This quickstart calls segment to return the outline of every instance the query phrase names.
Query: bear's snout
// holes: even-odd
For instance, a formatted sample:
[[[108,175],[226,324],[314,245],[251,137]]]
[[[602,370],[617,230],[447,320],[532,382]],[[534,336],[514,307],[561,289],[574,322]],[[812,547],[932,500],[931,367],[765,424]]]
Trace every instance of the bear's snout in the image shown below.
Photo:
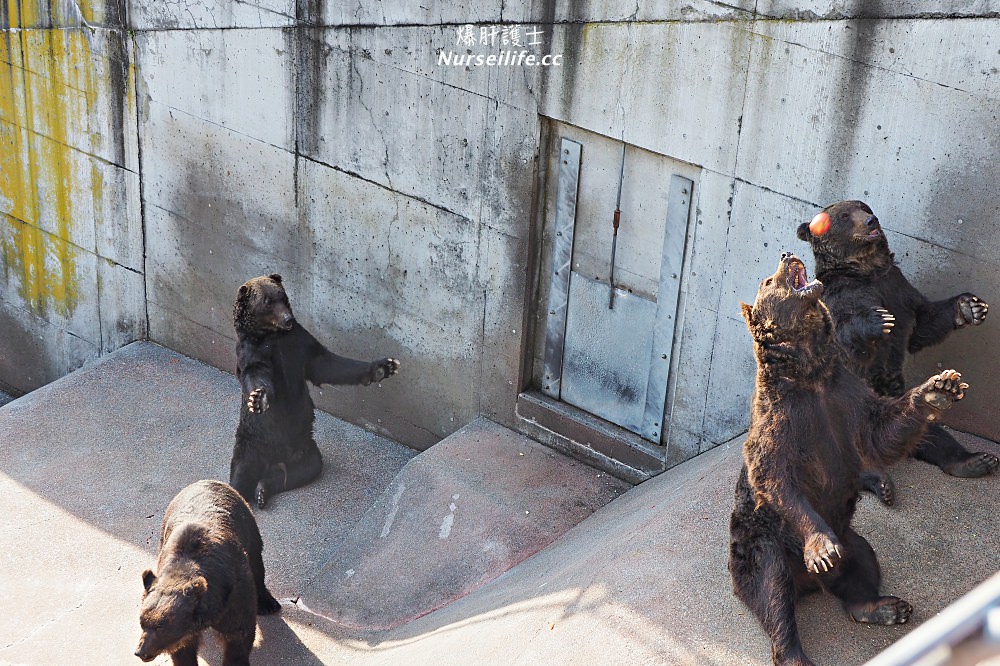
[[[868,217],[866,221],[866,226],[869,228],[877,228],[879,225],[879,221],[877,217],[873,214]]]
[[[140,645],[134,653],[136,657],[140,658],[141,661],[146,662],[150,662],[155,659],[156,655],[148,652],[146,650],[144,643],[141,643]]]

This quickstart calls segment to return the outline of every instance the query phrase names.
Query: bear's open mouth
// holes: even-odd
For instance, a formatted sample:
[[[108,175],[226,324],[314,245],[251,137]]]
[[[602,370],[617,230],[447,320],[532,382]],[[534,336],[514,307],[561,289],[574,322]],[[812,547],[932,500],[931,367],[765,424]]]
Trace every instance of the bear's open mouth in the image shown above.
[[[804,265],[800,263],[795,263],[790,268],[791,274],[790,279],[793,290],[800,291],[806,287],[808,283],[807,274]]]
[[[794,261],[788,267],[789,274],[788,283],[794,293],[801,295],[811,294],[816,287],[820,287],[822,283],[815,279],[811,281],[808,280],[808,276],[804,264],[799,261]]]

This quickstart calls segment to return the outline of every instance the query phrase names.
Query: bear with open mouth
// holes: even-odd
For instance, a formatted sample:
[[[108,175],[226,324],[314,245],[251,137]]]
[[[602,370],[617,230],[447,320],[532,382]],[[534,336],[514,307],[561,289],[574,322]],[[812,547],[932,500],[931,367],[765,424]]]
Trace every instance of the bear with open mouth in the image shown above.
[[[757,617],[772,641],[772,655],[775,665],[811,665],[802,648],[795,620],[795,600],[803,593],[824,588],[837,597],[854,621],[888,625],[908,621],[913,607],[898,597],[880,595],[881,570],[870,544],[850,527],[861,487],[861,470],[868,460],[885,466],[907,455],[920,441],[929,422],[933,421],[968,389],[958,372],[945,370],[898,397],[880,396],[846,366],[844,351],[837,342],[833,317],[823,302],[824,283],[809,279],[801,259],[786,252],[773,275],[762,282],[753,305],[742,304],[743,314],[753,338],[757,369],[748,434],[743,448],[744,462],[737,485],[730,527],[730,569],[735,593]]]

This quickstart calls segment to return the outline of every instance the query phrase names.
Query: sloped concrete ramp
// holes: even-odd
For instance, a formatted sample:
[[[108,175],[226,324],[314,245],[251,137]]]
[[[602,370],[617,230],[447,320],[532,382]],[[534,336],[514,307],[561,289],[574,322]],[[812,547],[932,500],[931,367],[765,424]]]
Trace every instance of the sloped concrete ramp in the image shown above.
[[[340,545],[319,574],[308,582],[299,604],[346,627],[371,631],[390,629],[435,610],[483,585],[543,548],[631,485],[555,452],[519,434],[486,420],[478,420],[448,437],[410,461],[376,503]]]
[[[487,664],[657,664],[685,666],[767,666],[771,664],[769,644],[755,620],[732,594],[727,567],[729,513],[741,459],[741,439],[707,452],[644,483],[596,512],[545,550],[469,596],[380,637],[379,652],[364,663]],[[996,507],[1000,505],[1000,478],[956,480],[925,464],[907,460],[893,468],[899,496],[898,508],[888,509],[866,495],[860,503],[855,528],[871,541],[884,567],[883,592],[900,595],[916,606],[912,624],[885,628],[852,623],[833,597],[817,594],[802,599],[797,616],[806,652],[820,666],[858,666],[1000,569],[1000,537]],[[970,448],[1000,453],[996,444],[955,433]]]

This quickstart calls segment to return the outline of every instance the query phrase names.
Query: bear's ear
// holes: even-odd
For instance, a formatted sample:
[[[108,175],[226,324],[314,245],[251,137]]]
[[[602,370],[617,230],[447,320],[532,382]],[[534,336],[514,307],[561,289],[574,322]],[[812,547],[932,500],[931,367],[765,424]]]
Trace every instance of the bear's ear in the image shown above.
[[[149,591],[149,590],[156,579],[155,575],[150,569],[146,569],[142,575],[142,579],[145,591]]]
[[[745,303],[741,301],[741,306],[742,314],[748,325],[752,322],[753,312],[752,306]]]
[[[238,299],[244,299],[250,291],[250,287],[246,284],[243,284],[238,291]]]
[[[809,223],[802,222],[798,227],[796,234],[799,239],[807,242],[811,240],[813,236],[809,228]]]
[[[185,585],[182,591],[185,596],[191,596],[200,597],[204,595],[207,590],[207,581],[203,576],[198,576]]]
[[[274,273],[269,275],[269,278],[273,280],[275,282],[279,284],[283,283],[282,282],[282,277],[280,274]]]

